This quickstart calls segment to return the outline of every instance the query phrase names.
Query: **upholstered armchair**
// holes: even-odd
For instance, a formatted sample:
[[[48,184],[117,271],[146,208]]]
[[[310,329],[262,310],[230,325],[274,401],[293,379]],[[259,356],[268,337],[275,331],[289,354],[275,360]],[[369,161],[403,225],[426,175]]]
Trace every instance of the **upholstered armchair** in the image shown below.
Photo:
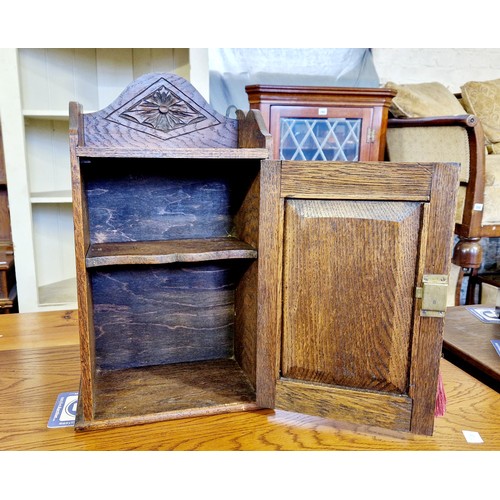
[[[392,117],[389,121],[387,135],[387,159],[391,161],[404,161],[419,162],[432,161],[461,163],[460,183],[455,222],[456,243],[454,248],[448,305],[460,305],[460,292],[464,275],[469,275],[465,303],[476,303],[481,297],[477,292],[478,274],[483,262],[481,238],[500,237],[500,79],[488,82],[469,82],[461,87],[462,95],[455,95],[439,83],[399,85],[392,83],[385,85],[398,91],[391,108]]]

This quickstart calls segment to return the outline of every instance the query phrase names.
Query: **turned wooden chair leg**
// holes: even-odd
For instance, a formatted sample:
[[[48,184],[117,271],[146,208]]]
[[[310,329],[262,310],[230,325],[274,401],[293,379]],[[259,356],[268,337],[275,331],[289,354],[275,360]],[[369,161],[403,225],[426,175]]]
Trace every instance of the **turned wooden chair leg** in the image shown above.
[[[479,302],[476,298],[476,291],[478,283],[477,276],[478,278],[478,270],[476,267],[475,269],[471,269],[468,282],[466,294],[466,302],[465,300],[466,305],[475,304]]]
[[[463,282],[464,274],[464,269],[460,266],[456,285],[455,290],[455,301],[454,305],[456,306],[460,306],[461,298],[461,291]]]
[[[475,293],[477,282],[477,275],[482,262],[482,247],[480,243],[480,238],[460,238],[454,248],[452,262],[460,267],[462,270],[466,268],[470,270],[468,274],[468,281],[465,304],[475,304]]]

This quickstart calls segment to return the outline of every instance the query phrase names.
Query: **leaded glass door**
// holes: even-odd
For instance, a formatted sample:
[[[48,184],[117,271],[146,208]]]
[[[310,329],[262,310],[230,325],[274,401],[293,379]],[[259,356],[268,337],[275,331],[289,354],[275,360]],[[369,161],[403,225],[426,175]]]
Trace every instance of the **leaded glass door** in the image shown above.
[[[361,119],[337,118],[318,119],[310,118],[282,118],[280,120],[280,141],[279,146],[280,160],[342,161],[359,161],[360,143]]]
[[[271,115],[271,133],[274,139],[274,157],[283,160],[316,161],[369,161],[370,145],[374,138],[370,128],[373,113],[372,109],[348,108],[277,106],[272,106]]]

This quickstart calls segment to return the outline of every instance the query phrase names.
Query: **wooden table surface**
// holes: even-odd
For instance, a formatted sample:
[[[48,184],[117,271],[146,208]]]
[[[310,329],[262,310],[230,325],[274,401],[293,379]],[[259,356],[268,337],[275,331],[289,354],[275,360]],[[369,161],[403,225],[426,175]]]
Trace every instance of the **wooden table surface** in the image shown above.
[[[468,365],[478,370],[488,377],[499,386],[500,384],[500,358],[490,340],[500,340],[500,324],[488,323],[484,323],[471,313],[465,305],[460,307],[452,307],[447,310],[444,333],[444,345],[445,353],[449,352]]]
[[[264,410],[192,418],[130,427],[80,433],[75,433],[72,427],[60,428],[47,428],[47,424],[57,397],[62,392],[77,391],[79,384],[79,359],[76,310],[51,312],[0,315],[0,450],[481,450],[500,450],[500,395],[447,361],[442,359],[442,374],[448,400],[446,416],[436,419],[434,435],[429,437],[389,431],[336,422],[326,419],[282,411]],[[467,443],[462,430],[478,432],[484,442],[480,444]]]

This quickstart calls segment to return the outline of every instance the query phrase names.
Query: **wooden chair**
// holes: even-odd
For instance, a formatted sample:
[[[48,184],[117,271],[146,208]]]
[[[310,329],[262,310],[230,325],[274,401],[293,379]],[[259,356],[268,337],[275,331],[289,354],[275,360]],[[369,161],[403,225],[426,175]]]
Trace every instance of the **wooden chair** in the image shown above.
[[[483,251],[480,242],[481,238],[500,237],[500,225],[487,220],[495,218],[488,216],[500,202],[494,195],[498,187],[488,186],[488,161],[500,160],[499,155],[487,155],[483,129],[477,117],[472,115],[422,118],[391,118],[388,122],[386,159],[390,161],[407,162],[438,161],[457,162],[461,164],[460,185],[456,213],[455,233],[458,240],[454,247],[452,262],[458,267],[456,279],[455,305],[460,305],[460,292],[464,275],[468,275],[469,279],[465,300],[466,304],[476,303],[477,299],[476,287],[479,281],[478,275],[483,259]]]

